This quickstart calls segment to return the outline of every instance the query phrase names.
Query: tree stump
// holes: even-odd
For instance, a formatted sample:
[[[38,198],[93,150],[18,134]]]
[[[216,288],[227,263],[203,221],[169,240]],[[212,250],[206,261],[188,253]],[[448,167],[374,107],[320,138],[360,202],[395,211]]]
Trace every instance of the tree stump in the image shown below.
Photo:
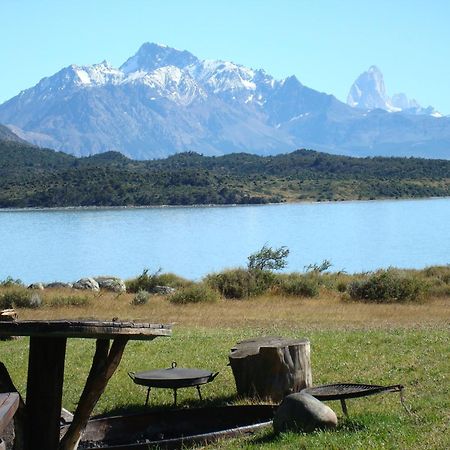
[[[279,402],[287,395],[312,386],[312,378],[310,358],[310,343],[308,339],[287,339],[279,337],[263,337],[240,342],[232,349],[229,358],[236,384],[238,395],[245,397],[250,397]]]

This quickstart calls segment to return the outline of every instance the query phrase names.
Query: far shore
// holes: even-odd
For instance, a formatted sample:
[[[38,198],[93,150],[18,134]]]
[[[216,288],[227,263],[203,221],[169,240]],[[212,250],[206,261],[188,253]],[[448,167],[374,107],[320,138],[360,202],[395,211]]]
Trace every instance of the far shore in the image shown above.
[[[166,209],[189,208],[220,208],[251,207],[278,206],[287,205],[310,205],[329,204],[352,203],[394,202],[409,201],[449,200],[450,196],[434,196],[430,197],[415,197],[393,198],[365,199],[329,200],[318,201],[308,200],[303,200],[293,201],[289,200],[281,202],[255,203],[221,204],[203,204],[181,205],[146,205],[100,206],[66,206],[44,207],[29,207],[7,208],[0,208],[0,212],[19,212],[23,211],[27,212],[34,211],[88,211],[117,210]]]

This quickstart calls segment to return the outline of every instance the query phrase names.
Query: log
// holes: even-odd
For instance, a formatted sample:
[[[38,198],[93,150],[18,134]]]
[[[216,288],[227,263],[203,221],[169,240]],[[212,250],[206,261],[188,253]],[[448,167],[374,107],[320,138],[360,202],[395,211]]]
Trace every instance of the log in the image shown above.
[[[298,392],[304,388],[312,386],[312,376],[310,358],[310,343],[308,339],[287,339],[280,337],[262,337],[239,342],[231,351],[229,358],[236,384],[237,392],[240,396],[280,402],[285,396],[294,392]]]
[[[77,449],[83,431],[96,404],[104,390],[109,380],[114,373],[120,362],[123,352],[129,338],[120,336],[112,341],[111,349],[109,339],[97,339],[96,344],[96,349],[91,368],[87,381],[71,423],[68,430],[61,440],[59,447],[60,450],[73,450]]]

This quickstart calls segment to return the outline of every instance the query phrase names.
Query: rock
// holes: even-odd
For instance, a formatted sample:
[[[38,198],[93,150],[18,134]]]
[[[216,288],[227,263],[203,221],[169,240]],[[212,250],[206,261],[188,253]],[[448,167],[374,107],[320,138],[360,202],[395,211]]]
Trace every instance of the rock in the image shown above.
[[[99,291],[100,289],[98,282],[95,279],[91,278],[82,278],[73,284],[73,288],[75,289],[84,290]]]
[[[156,285],[152,290],[152,293],[162,295],[168,295],[173,294],[176,290],[176,289],[169,286],[160,286]]]
[[[93,278],[99,285],[100,289],[104,289],[110,291],[118,293],[126,293],[126,287],[125,282],[121,279],[117,277],[107,276],[101,276]]]
[[[46,288],[71,288],[73,287],[72,283],[58,282],[51,282],[53,283],[48,283],[43,286]]]
[[[38,283],[33,283],[28,286],[28,289],[40,290],[44,290],[44,284],[40,282],[36,282]]]
[[[335,428],[337,425],[337,417],[334,411],[329,407],[309,394],[300,392],[288,395],[283,400],[275,413],[273,423],[274,429],[277,433],[285,431],[304,432],[310,432],[316,429]]]

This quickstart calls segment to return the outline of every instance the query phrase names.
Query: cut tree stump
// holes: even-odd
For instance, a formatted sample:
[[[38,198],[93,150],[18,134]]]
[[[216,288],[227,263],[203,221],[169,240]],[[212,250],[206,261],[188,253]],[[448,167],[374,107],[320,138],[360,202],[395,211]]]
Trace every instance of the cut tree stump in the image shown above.
[[[279,402],[287,395],[312,386],[312,376],[310,358],[310,343],[308,339],[287,339],[280,337],[261,337],[239,342],[231,351],[229,359],[235,380],[238,395],[248,397]]]

